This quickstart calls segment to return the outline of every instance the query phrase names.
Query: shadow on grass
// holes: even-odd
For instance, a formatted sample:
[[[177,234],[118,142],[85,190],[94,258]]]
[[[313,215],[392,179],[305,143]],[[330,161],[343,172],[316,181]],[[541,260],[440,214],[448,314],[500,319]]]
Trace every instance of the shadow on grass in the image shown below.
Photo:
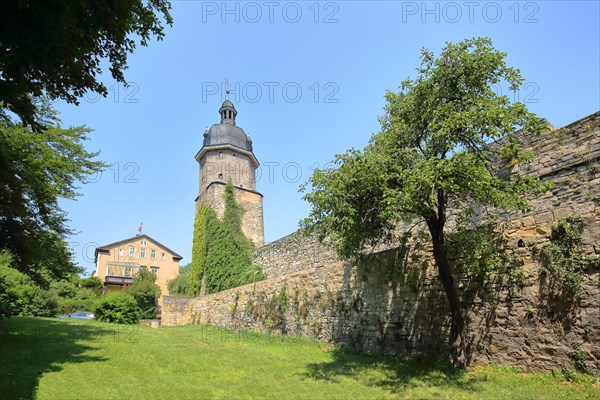
[[[351,349],[341,348],[332,351],[333,360],[329,362],[309,364],[307,368],[306,376],[311,379],[338,382],[340,377],[346,377],[357,381],[369,386],[375,386],[388,390],[393,393],[399,393],[405,390],[416,387],[434,387],[439,388],[450,387],[471,392],[477,391],[478,384],[486,379],[471,376],[466,372],[452,366],[449,362],[432,360],[402,358],[393,356],[373,355]]]
[[[25,399],[34,398],[39,380],[44,373],[60,371],[63,364],[104,361],[105,358],[82,354],[96,348],[80,342],[92,343],[95,341],[108,340],[110,331],[93,321],[74,323],[62,320],[55,320],[42,318],[12,317],[7,319],[0,320],[0,397],[4,399]]]

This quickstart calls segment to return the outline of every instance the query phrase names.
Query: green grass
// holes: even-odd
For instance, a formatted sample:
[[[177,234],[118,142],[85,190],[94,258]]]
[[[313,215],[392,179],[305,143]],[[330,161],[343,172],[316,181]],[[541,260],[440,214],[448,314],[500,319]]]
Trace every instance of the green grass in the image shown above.
[[[67,399],[71,398],[168,399],[242,398],[297,399],[325,398],[330,399],[385,399],[390,398],[433,399],[600,399],[600,390],[589,381],[577,384],[566,383],[550,374],[524,374],[510,368],[484,367],[467,372],[456,370],[446,363],[415,361],[338,350],[314,341],[253,334],[238,335],[201,326],[187,326],[157,329],[135,326],[121,326],[91,321],[74,321],[43,318],[11,318],[0,322],[0,398]]]

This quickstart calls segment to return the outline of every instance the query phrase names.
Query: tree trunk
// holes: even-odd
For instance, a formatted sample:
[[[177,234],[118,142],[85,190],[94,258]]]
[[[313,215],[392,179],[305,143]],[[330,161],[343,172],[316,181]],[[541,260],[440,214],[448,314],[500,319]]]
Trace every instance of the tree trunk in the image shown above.
[[[427,223],[432,237],[433,253],[437,268],[440,280],[444,289],[450,307],[451,317],[450,345],[453,363],[456,367],[466,369],[466,356],[465,352],[466,340],[465,324],[462,312],[462,308],[450,269],[450,267],[446,253],[444,249],[444,240],[443,223],[428,220]]]

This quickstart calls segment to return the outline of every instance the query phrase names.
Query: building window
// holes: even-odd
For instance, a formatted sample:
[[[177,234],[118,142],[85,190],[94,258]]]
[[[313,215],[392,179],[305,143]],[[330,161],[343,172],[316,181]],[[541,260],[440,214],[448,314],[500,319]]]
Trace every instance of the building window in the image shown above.
[[[165,253],[161,253],[161,260],[163,260],[163,262],[166,258],[166,257]]]
[[[140,244],[142,245],[146,245],[147,244],[146,240],[142,240]]]
[[[125,266],[124,271],[124,275],[122,276],[127,277],[131,277],[131,266]]]
[[[223,181],[223,174],[219,174],[218,177],[219,180],[222,181]]]
[[[154,249],[152,249],[150,253],[150,258],[152,259],[156,259],[156,250]]]
[[[223,157],[223,152],[221,152],[223,151],[219,152],[219,157]]]
[[[118,250],[118,254],[119,256],[123,256],[123,248],[119,248]]]
[[[140,251],[140,258],[145,258],[146,256],[146,248],[141,248]]]
[[[136,250],[134,246],[130,246],[129,249],[129,256],[130,258],[134,258],[136,253]]]
[[[237,154],[233,153],[233,157],[236,157],[236,155]]]
[[[151,271],[156,275],[158,275],[158,271],[160,269],[157,267],[151,267]]]

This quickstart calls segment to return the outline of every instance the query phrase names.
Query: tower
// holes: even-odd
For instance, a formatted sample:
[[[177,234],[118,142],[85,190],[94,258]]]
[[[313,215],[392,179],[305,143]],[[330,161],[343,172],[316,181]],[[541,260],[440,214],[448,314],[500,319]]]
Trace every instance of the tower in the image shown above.
[[[256,247],[264,246],[263,199],[262,194],[256,191],[256,176],[255,172],[260,164],[253,153],[252,141],[244,131],[236,125],[237,110],[228,98],[222,105],[219,110],[221,122],[213,125],[204,132],[203,146],[195,157],[199,164],[199,195],[196,199],[196,210],[201,202],[213,208],[221,219],[225,208],[224,195],[226,182],[230,179],[233,183],[236,202],[243,208],[241,223],[243,233],[253,242]]]

